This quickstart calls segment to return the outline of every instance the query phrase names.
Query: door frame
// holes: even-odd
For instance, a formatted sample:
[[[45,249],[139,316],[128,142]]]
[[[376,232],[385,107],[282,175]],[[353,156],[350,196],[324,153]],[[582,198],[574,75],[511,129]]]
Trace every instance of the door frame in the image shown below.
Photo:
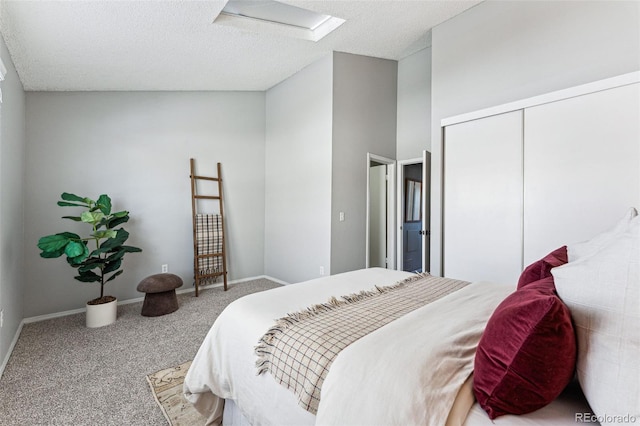
[[[387,269],[396,269],[396,210],[392,207],[396,205],[396,160],[395,160],[367,152],[366,165],[366,212],[365,267],[370,268],[370,170],[372,163],[375,163],[387,165],[387,261]]]
[[[423,231],[428,231],[430,227],[429,219],[430,215],[429,207],[430,203],[427,197],[430,197],[430,187],[426,186],[430,183],[430,176],[426,176],[429,172],[428,155],[428,151],[424,150],[422,157],[417,157],[410,159],[397,161],[397,203],[396,216],[398,219],[396,226],[396,263],[398,271],[402,269],[403,261],[403,233],[402,233],[404,201],[404,190],[403,186],[404,178],[404,166],[415,164],[422,164],[422,204],[421,208],[423,213],[421,226]],[[430,239],[428,234],[422,234],[422,270],[426,272],[429,268],[429,263],[430,250],[429,243]]]
[[[423,272],[430,272],[430,264],[431,250],[430,246],[431,238],[431,167],[431,153],[424,149],[422,153],[423,173],[422,178],[423,182],[422,189],[423,189],[422,204],[423,217],[422,218],[423,239],[422,243],[423,245],[422,268]]]

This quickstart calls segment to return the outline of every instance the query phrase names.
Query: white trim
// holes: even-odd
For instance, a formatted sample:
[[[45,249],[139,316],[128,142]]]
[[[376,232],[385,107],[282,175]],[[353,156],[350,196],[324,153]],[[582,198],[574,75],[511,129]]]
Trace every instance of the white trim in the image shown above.
[[[388,231],[387,242],[387,248],[388,252],[387,257],[387,269],[397,269],[396,264],[396,243],[395,245],[396,225],[397,221],[396,219],[394,206],[396,201],[396,186],[395,182],[397,173],[395,159],[393,163],[388,165],[387,171],[388,187],[387,202],[388,208],[387,227]]]
[[[441,122],[441,127],[445,127],[451,125],[482,118],[553,102],[613,88],[623,86],[640,82],[640,71],[636,71],[618,76],[548,93],[541,95],[468,113],[458,115],[442,119]]]
[[[86,308],[79,308],[71,310],[48,314],[25,318],[23,320],[24,323],[32,323],[65,316],[86,312]],[[282,285],[288,284],[283,281],[264,275],[261,276],[251,277],[230,281],[227,284],[235,284],[260,279],[267,279]],[[118,305],[125,305],[144,301],[144,296],[140,297],[119,301],[118,300]],[[205,289],[215,288],[223,286],[223,283],[215,283],[217,284],[202,285],[198,288]],[[195,291],[195,287],[191,286],[192,287],[176,290],[176,294],[181,294]]]
[[[429,205],[430,207],[431,187],[431,165],[427,164],[427,160],[430,160],[430,153],[428,154],[427,150],[423,150],[422,155],[422,188],[423,192],[422,197],[422,221],[421,225],[423,233],[422,238],[422,272],[429,272],[430,266],[430,233],[431,209],[427,209],[427,194],[429,197]],[[430,176],[426,176],[428,172]]]
[[[1,379],[9,359],[21,333],[23,326],[25,322],[21,321],[17,329],[13,339],[10,345],[6,355],[2,363],[2,365],[0,365],[0,379]]]
[[[293,284],[276,278],[264,275],[260,277],[258,277],[255,279],[262,278],[267,279],[271,281],[273,281],[281,285],[289,285]]]
[[[221,25],[235,28],[241,30],[256,33],[273,35],[312,41],[316,43],[346,22],[343,18],[331,17],[314,29],[308,29],[291,25],[231,14],[222,11],[213,22],[214,25]]]
[[[365,241],[365,267],[370,268],[370,251],[369,247],[370,237],[369,233],[370,219],[370,213],[369,209],[370,199],[370,168],[371,160],[388,166],[387,172],[388,178],[387,185],[388,189],[387,198],[388,205],[387,230],[387,269],[396,269],[396,247],[395,243],[396,237],[396,217],[394,208],[396,197],[396,187],[395,183],[396,179],[396,160],[391,159],[367,152],[366,175],[366,228],[365,232],[366,236]]]
[[[1,58],[0,59],[0,83],[3,82],[7,73],[7,70]],[[0,88],[0,103],[2,103],[2,92]]]
[[[402,225],[404,221],[403,219],[404,199],[404,166],[415,164],[423,164],[423,158],[419,157],[410,159],[397,161],[397,189],[396,216],[398,219],[396,225],[396,245],[397,249],[396,254],[396,270],[403,270],[403,240]],[[424,179],[423,181],[423,189],[424,187]]]
[[[0,380],[23,328],[24,324],[32,323],[46,320],[85,312],[87,308],[80,308],[61,312],[25,318],[21,321],[10,345],[7,353],[0,367]],[[266,279],[277,283],[281,285],[286,285],[290,283],[265,275],[252,277],[230,281],[228,284],[234,284],[261,279]],[[143,301],[145,297],[139,297],[137,298],[129,299],[122,301],[118,301],[118,305],[124,305]],[[218,283],[199,287],[201,290],[209,288],[221,287],[224,283]],[[176,291],[177,294],[187,293],[196,291],[194,287],[188,289],[184,289]]]

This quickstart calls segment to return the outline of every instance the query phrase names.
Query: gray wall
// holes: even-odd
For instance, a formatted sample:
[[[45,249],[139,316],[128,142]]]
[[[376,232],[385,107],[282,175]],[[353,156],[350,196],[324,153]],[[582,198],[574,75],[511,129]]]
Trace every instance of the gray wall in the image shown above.
[[[331,273],[334,274],[366,267],[366,218],[367,152],[394,159],[396,151],[397,62],[388,60],[334,52],[333,101],[333,116],[331,225]],[[345,212],[345,221],[339,222],[339,212]]]
[[[23,272],[24,264],[22,253],[24,244],[23,231],[24,226],[23,213],[23,202],[25,166],[25,93],[3,40],[0,36],[0,55],[8,73],[1,85],[3,102],[0,106],[0,195],[0,309],[4,311],[4,323],[0,331],[0,365],[4,362],[8,350],[23,317],[24,276]]]
[[[330,275],[331,183],[332,99],[333,59],[330,55],[311,65],[266,92],[266,165],[265,232],[265,275],[293,283],[318,277],[323,266],[325,275]]]
[[[325,276],[365,267],[366,195],[367,152],[395,159],[397,70],[397,62],[341,53],[335,53],[304,69],[267,92],[266,149],[265,274],[292,283],[318,277],[323,266]],[[339,212],[345,212],[345,222],[339,222]]]
[[[431,151],[431,48],[429,47],[403,59],[398,62],[397,124],[397,146],[396,159],[403,160],[421,158],[423,150]]]
[[[432,61],[432,158],[441,158],[442,148],[440,123],[443,118],[582,84],[634,71],[640,70],[640,2],[558,2],[531,1],[507,2],[484,2],[441,25],[433,29]],[[441,270],[441,163],[434,160],[432,172],[432,209],[431,272],[438,275]]]
[[[106,193],[112,197],[115,209],[128,209],[132,218],[125,227],[131,233],[130,244],[143,248],[143,253],[127,255],[124,265],[124,274],[108,285],[107,292],[122,300],[143,296],[135,290],[137,283],[146,276],[161,272],[161,264],[169,264],[169,271],[182,276],[186,288],[191,287],[193,254],[189,173],[189,158],[195,157],[199,174],[214,174],[216,161],[222,162],[228,238],[228,267],[230,280],[262,275],[264,271],[264,172],[265,96],[263,92],[116,92],[53,93],[29,92],[26,101],[27,136],[25,202],[25,220],[29,225],[25,230],[25,318],[84,307],[86,301],[99,296],[99,285],[81,283],[73,279],[75,271],[61,259],[40,259],[36,245],[38,238],[44,235],[83,227],[59,217],[74,211],[55,206],[59,196],[64,191],[91,197]]]

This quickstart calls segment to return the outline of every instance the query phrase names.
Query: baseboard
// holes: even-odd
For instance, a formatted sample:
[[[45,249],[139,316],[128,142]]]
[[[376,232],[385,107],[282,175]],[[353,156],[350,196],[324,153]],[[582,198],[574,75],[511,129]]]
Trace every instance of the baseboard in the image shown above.
[[[26,324],[31,323],[47,320],[60,317],[86,312],[86,308],[79,308],[77,309],[48,314],[30,317],[24,318],[22,322]]]
[[[24,324],[24,320],[22,321],[21,321],[17,329],[13,339],[10,345],[6,355],[1,365],[0,366],[0,379],[1,379],[9,359],[17,342],[22,330]]]
[[[12,342],[0,368],[0,378],[1,378],[10,357],[22,330],[24,324],[32,323],[51,319],[85,312],[87,308],[79,308],[77,309],[42,315],[25,318],[21,321]],[[230,281],[228,281],[228,284],[236,284],[261,279],[266,279],[277,283],[281,285],[286,285],[290,283],[264,275],[252,277]],[[144,301],[144,296],[140,297],[119,301],[118,300],[118,305],[123,305],[140,302]],[[222,287],[224,283],[216,283],[214,284],[200,286],[200,289],[207,289],[211,288]],[[182,289],[175,292],[179,294],[193,292],[195,291],[195,287],[191,286],[190,288]]]
[[[257,278],[269,279],[267,280],[273,281],[281,285],[290,285],[291,283],[278,279],[268,276],[264,275],[260,277]]]
[[[55,318],[86,312],[86,308],[79,308],[71,310],[48,314],[25,318],[21,322],[25,324],[42,321]],[[228,281],[228,285],[241,283],[261,279],[267,279],[275,282],[281,285],[286,285],[289,283],[264,275],[251,277],[230,281]],[[118,301],[118,305],[123,305],[140,302],[144,301],[144,296]],[[207,289],[211,288],[222,287],[224,283],[217,283],[213,284],[205,285],[198,287],[201,289]],[[191,287],[175,291],[177,294],[181,294],[195,291],[195,286],[189,286]]]
[[[230,281],[228,281],[228,285],[235,284],[262,279],[266,279],[274,282],[281,285],[286,285],[289,283],[264,275],[259,276],[251,277]],[[205,285],[200,285],[198,289],[207,289],[223,287],[223,282],[218,283]],[[176,294],[181,294],[191,292],[195,292],[195,286],[191,284],[191,287],[186,289],[176,290]]]

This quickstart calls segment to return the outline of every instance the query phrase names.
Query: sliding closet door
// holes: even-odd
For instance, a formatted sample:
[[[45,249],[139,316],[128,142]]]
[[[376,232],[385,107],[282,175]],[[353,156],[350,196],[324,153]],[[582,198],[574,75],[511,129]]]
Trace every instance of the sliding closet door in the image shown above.
[[[444,144],[444,199],[443,222],[443,271],[445,276],[471,281],[486,280],[516,284],[522,265],[522,110],[445,127]]]
[[[588,239],[612,226],[632,206],[640,207],[640,84],[633,84],[525,109],[524,164],[525,183],[524,204],[524,265],[528,264],[560,246]]]

